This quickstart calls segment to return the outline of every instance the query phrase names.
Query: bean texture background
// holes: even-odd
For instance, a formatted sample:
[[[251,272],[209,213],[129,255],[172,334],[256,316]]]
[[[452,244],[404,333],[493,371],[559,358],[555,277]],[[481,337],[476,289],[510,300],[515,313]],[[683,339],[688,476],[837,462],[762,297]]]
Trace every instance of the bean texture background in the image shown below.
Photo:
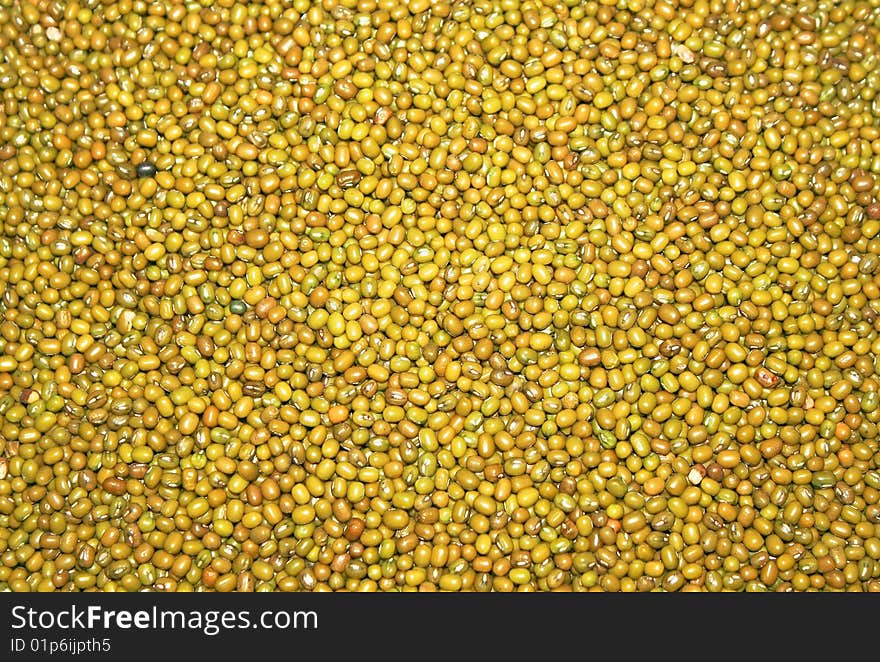
[[[0,10],[0,591],[877,591],[880,587],[880,46],[880,3],[876,0],[247,0],[4,0]]]

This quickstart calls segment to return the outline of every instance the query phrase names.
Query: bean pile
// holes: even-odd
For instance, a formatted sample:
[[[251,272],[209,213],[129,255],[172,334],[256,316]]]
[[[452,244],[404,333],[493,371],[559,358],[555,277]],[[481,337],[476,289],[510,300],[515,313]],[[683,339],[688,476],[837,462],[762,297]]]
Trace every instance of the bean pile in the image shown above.
[[[876,0],[160,0],[2,0],[0,21],[0,591],[880,591],[880,3]]]

